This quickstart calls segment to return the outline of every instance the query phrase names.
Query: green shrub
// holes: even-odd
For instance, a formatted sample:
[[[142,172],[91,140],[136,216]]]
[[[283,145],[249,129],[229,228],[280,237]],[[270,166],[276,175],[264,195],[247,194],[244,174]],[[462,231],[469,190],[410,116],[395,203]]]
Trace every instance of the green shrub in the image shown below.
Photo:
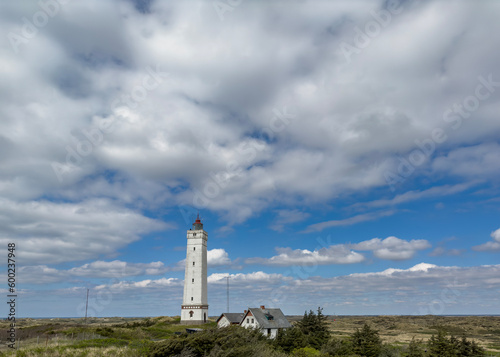
[[[293,351],[291,355],[295,357],[311,357],[320,356],[321,354],[319,351],[311,347],[301,347],[303,348],[296,349]]]
[[[175,336],[170,339],[150,347],[150,357],[159,357],[174,356],[182,353],[186,354],[190,354],[196,357],[211,356],[230,357],[249,356],[253,356],[256,350],[264,350],[269,349],[270,343],[266,337],[261,334],[258,330],[247,329],[237,326],[232,326],[221,329],[215,328],[210,328],[203,331],[187,335]]]
[[[353,355],[353,347],[351,339],[344,339],[332,338],[325,344],[324,344],[321,350],[324,355],[329,356],[348,356]]]

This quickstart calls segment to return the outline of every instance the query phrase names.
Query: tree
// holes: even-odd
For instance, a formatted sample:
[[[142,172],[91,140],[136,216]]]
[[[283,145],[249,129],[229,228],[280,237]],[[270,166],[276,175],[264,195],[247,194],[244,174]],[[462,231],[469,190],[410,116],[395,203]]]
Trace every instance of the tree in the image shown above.
[[[407,357],[423,357],[424,355],[423,353],[422,342],[421,340],[417,340],[413,337],[409,344],[408,349]]]
[[[379,336],[378,331],[371,328],[365,323],[361,330],[357,329],[351,336],[353,347],[353,352],[359,355],[367,357],[378,357],[382,349],[382,342]]]
[[[447,339],[446,334],[442,329],[439,329],[437,336],[432,335],[428,342],[429,352],[429,357],[454,357],[455,355],[452,348],[451,349],[450,341]]]
[[[308,314],[306,311],[302,320],[297,323],[297,327],[301,330],[305,337],[307,344],[312,347],[316,349],[320,349],[325,343],[327,343],[330,337],[330,332],[328,328],[327,320],[327,316],[322,313],[323,308],[318,307],[316,315],[311,309]]]
[[[481,357],[485,356],[485,350],[474,341],[469,341],[463,336],[461,340],[453,336],[447,338],[446,334],[441,328],[438,332],[437,336],[432,335],[428,342],[429,352],[429,357]]]
[[[298,326],[293,326],[293,327],[286,329],[279,330],[276,338],[273,343],[277,348],[287,353],[289,353],[294,350],[300,348],[307,346],[307,342],[305,336],[302,331]]]

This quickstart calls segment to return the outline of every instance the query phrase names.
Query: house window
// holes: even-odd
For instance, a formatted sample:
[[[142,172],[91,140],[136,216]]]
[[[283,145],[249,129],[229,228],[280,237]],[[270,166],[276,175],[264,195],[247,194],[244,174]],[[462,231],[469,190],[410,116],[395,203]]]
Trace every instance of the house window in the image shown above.
[[[249,318],[247,318],[247,323],[249,323]]]
[[[254,322],[254,319],[252,317],[251,321],[253,325]]]
[[[271,330],[269,327],[267,330],[268,335],[271,335]]]

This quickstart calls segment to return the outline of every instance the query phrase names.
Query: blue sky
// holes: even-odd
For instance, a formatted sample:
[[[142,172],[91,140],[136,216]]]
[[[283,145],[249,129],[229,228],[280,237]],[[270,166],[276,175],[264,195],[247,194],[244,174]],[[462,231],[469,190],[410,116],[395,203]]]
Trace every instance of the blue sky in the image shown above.
[[[226,310],[226,277],[230,277],[230,311],[261,305],[280,307],[287,314],[299,314],[322,305],[326,314],[499,314],[500,264],[500,119],[499,25],[500,4],[495,1],[270,1],[72,1],[50,0],[1,4],[0,73],[0,244],[16,243],[18,317],[83,316],[86,291],[90,289],[89,316],[146,316],[179,315],[182,298],[186,233],[199,211],[209,236],[209,315],[217,315]]]

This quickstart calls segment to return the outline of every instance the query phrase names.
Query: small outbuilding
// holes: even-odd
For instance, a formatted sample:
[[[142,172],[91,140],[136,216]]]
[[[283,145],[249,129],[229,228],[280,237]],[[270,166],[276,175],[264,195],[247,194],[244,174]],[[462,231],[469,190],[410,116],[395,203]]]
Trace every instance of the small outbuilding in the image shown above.
[[[219,328],[228,326],[233,325],[239,325],[245,315],[242,313],[222,313],[220,317],[217,320],[217,325]]]

